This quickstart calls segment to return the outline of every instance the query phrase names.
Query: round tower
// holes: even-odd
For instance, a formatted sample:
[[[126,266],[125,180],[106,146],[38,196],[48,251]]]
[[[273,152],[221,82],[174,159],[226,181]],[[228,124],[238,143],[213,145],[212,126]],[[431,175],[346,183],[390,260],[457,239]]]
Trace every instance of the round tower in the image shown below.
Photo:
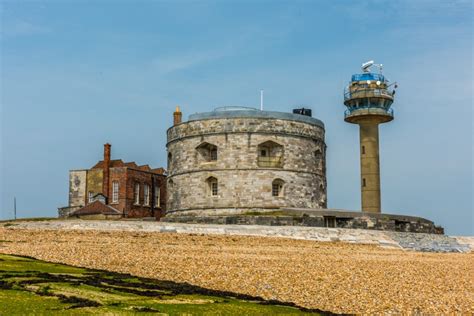
[[[362,69],[363,73],[353,75],[350,83],[344,92],[344,103],[347,108],[345,112],[345,121],[351,123],[359,125],[360,135],[360,154],[361,176],[361,203],[363,212],[368,212],[381,213],[380,177],[379,154],[379,140],[378,125],[384,123],[392,121],[394,117],[391,107],[394,99],[396,83],[391,83],[381,74],[382,65],[377,65],[372,61],[362,64]],[[379,73],[373,73],[370,68],[374,66],[379,68]]]
[[[197,113],[190,116],[188,121],[181,122],[169,128],[167,133],[168,169],[168,193],[167,214],[175,216],[197,214],[201,215],[236,214],[251,211],[273,211],[283,208],[326,208],[326,190],[324,125],[320,120],[313,118],[307,109],[301,110],[301,114],[257,110],[252,108],[226,107],[211,112]]]

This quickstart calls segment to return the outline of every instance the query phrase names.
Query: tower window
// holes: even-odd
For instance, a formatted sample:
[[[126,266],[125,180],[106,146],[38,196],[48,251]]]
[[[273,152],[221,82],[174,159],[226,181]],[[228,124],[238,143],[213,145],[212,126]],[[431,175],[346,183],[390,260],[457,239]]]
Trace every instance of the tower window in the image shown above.
[[[272,196],[276,197],[284,195],[283,194],[283,189],[284,181],[280,179],[275,179],[272,183]]]
[[[208,187],[209,195],[214,197],[218,196],[218,180],[214,177],[210,177],[206,180]]]
[[[217,196],[218,194],[218,183],[216,182],[212,182],[211,185],[211,192],[212,196]]]
[[[362,186],[365,187],[366,187],[366,179],[365,178],[361,179],[364,180],[362,182]]]
[[[213,161],[217,161],[218,157],[218,149],[216,145],[211,144],[207,142],[203,142],[205,143],[200,144],[196,149],[199,153],[204,161],[209,162]]]
[[[168,164],[168,170],[171,170],[172,168],[172,154],[170,153],[168,153],[167,166]]]
[[[321,149],[318,148],[314,153],[316,159],[321,159],[322,157],[322,153]]]
[[[362,146],[361,149],[362,154],[365,154],[365,146]]]
[[[217,159],[217,147],[214,147],[210,149],[210,160],[212,161],[216,161]]]
[[[257,162],[259,167],[282,168],[283,166],[283,158],[284,150],[283,146],[275,142],[271,141],[267,141],[258,145],[258,158]]]
[[[112,203],[118,203],[119,201],[119,182],[117,181],[113,181],[112,184]]]

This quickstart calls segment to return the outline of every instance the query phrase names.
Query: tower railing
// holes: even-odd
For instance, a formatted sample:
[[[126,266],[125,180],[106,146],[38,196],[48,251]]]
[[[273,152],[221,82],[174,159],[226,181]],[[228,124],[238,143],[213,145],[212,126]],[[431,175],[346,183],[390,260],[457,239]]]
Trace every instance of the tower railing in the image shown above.
[[[377,97],[384,96],[382,97],[387,97],[391,99],[393,99],[394,92],[393,90],[385,89],[379,89],[367,88],[357,89],[353,91],[348,91],[347,87],[344,92],[344,100],[359,98]]]
[[[365,110],[369,114],[381,114],[379,110],[386,112],[382,114],[388,115],[392,117],[394,117],[394,112],[392,108],[388,108],[380,106],[376,106],[370,105],[372,106],[361,106],[347,109],[344,113],[344,117],[346,118],[349,116],[351,116],[354,111],[361,110]]]

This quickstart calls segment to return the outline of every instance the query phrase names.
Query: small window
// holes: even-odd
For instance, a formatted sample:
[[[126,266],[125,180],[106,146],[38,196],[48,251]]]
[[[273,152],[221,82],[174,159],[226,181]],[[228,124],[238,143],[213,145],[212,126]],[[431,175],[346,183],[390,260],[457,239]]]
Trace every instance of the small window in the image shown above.
[[[135,205],[139,205],[140,201],[140,185],[139,183],[135,183],[134,190],[134,203]]]
[[[144,184],[144,188],[143,186],[144,192],[144,204],[145,206],[149,206],[150,202],[150,188],[148,184]]]
[[[217,161],[217,147],[212,147],[214,148],[210,149],[210,160],[213,161]]]
[[[267,141],[258,145],[257,154],[258,154],[257,163],[259,167],[276,168],[283,168],[283,154],[284,150],[283,146],[279,144],[272,141]]]
[[[277,179],[272,182],[272,196],[276,197],[284,195],[283,194],[283,189],[284,181],[280,179]]]
[[[167,162],[168,170],[171,170],[172,168],[172,154],[170,153],[168,153],[168,157]]]
[[[211,192],[212,196],[217,196],[218,194],[218,183],[216,182],[212,182]]]
[[[196,148],[202,159],[206,162],[217,161],[218,157],[218,147],[215,145],[207,142],[203,142],[198,146]]]
[[[318,148],[314,153],[316,159],[322,159],[322,155],[323,157],[321,149]]]
[[[112,203],[118,203],[119,199],[119,182],[117,181],[113,181],[112,184]]]
[[[154,206],[156,207],[160,207],[160,188],[159,186],[155,186],[154,189]]]
[[[89,191],[88,194],[88,203],[89,203],[93,202],[93,198],[94,194],[92,191]]]
[[[362,146],[361,149],[362,154],[365,154],[365,146]]]
[[[362,182],[362,186],[365,187],[366,187],[366,179],[365,178],[361,179],[364,180]]]
[[[209,189],[209,194],[214,197],[218,196],[218,181],[217,179],[213,177],[209,177],[206,181],[207,181]]]

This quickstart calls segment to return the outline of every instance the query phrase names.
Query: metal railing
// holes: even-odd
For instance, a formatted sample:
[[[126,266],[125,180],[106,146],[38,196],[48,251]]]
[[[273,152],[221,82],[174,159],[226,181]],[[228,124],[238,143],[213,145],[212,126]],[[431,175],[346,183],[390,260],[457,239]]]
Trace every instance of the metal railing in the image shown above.
[[[347,88],[344,91],[344,100],[361,98],[378,97],[387,97],[391,99],[393,99],[394,94],[394,90],[382,89],[373,89],[367,88],[359,89],[352,91],[348,91]]]
[[[387,108],[379,106],[362,106],[360,107],[356,107],[347,109],[344,113],[345,118],[352,115],[353,112],[359,110],[367,110],[368,115],[369,114],[381,114],[380,111],[381,109],[384,113],[382,114],[388,115],[392,117],[394,117],[394,112],[392,108]]]
[[[259,156],[257,161],[259,166],[262,167],[274,167],[272,168],[282,167],[283,163],[282,164],[283,160],[282,157],[267,157]]]
[[[356,74],[352,75],[351,81],[360,81],[373,80],[378,81],[385,82],[385,78],[382,74],[372,73],[364,73],[362,74]]]

